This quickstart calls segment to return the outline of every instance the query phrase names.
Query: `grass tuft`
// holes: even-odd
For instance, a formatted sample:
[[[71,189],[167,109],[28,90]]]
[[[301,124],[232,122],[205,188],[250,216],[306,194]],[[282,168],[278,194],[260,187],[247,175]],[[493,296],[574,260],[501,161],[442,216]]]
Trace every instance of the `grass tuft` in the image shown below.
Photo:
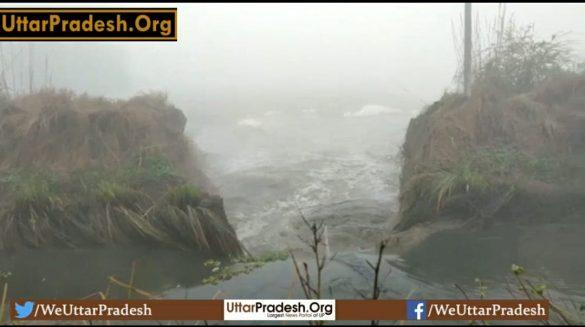
[[[106,180],[98,182],[96,191],[99,202],[120,205],[124,205],[130,207],[132,207],[136,202],[138,198],[138,192],[123,184]]]
[[[200,202],[200,191],[195,187],[191,185],[183,185],[174,188],[169,191],[167,199],[170,204],[184,210],[188,207],[197,207]]]

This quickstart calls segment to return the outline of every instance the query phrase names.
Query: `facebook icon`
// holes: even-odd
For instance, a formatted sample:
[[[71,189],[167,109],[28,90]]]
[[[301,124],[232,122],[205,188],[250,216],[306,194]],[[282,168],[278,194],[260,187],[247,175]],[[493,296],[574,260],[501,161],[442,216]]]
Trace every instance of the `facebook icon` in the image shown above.
[[[410,320],[426,320],[426,301],[416,300],[407,300],[407,319]]]

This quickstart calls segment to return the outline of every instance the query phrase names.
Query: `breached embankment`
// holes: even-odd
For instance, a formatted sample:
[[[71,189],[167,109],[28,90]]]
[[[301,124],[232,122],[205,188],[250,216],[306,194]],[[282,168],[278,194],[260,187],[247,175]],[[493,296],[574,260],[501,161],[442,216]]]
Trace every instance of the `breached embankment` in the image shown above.
[[[400,184],[400,219],[394,230],[414,244],[437,230],[470,226],[470,222],[486,223],[501,220],[550,221],[585,211],[585,88],[585,77],[579,74],[552,79],[528,92],[510,95],[505,91],[487,83],[476,85],[469,99],[457,94],[447,94],[410,122],[402,151],[403,163]]]
[[[196,148],[183,134],[187,119],[180,110],[169,104],[164,96],[155,94],[137,96],[125,101],[113,101],[108,99],[74,95],[67,92],[43,91],[38,93],[11,99],[4,98],[0,103],[0,249],[5,250],[26,247],[81,247],[111,244],[142,244],[195,250],[221,255],[237,255],[242,253],[242,248],[225,215],[222,198],[214,194],[214,189],[201,170]]]

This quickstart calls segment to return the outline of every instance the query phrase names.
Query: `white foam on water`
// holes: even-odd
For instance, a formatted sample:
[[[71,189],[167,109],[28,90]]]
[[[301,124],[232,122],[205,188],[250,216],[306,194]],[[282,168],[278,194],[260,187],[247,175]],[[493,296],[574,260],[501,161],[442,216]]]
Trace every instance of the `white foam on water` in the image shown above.
[[[387,107],[382,105],[374,104],[370,104],[363,106],[360,110],[352,112],[345,112],[342,117],[365,117],[381,115],[398,114],[406,113],[399,109]]]
[[[259,120],[251,118],[247,118],[239,121],[238,121],[237,125],[240,126],[250,127],[255,128],[262,126],[262,122],[259,121]]]
[[[396,153],[399,141],[391,138],[404,134],[397,129],[405,129],[407,122],[397,123],[395,118],[387,116],[385,123],[381,118],[363,119],[353,123],[341,118],[335,119],[330,117],[322,119],[316,116],[307,121],[303,116],[315,114],[319,110],[304,110],[299,114],[283,112],[260,121],[250,118],[237,122],[241,126],[262,126],[261,133],[258,128],[250,128],[248,134],[238,132],[225,147],[229,152],[217,148],[217,141],[211,149],[218,154],[209,165],[219,169],[212,179],[219,187],[224,198],[228,217],[236,229],[238,236],[249,249],[273,250],[286,248],[290,243],[298,242],[298,235],[304,232],[299,215],[299,209],[310,219],[327,219],[330,246],[342,244],[354,249],[364,242],[364,235],[373,231],[382,232],[382,224],[393,215],[397,193],[398,168],[396,162],[389,159]],[[357,115],[365,115],[390,112],[383,108],[365,106]],[[220,132],[214,130],[213,135],[224,135],[232,133],[229,127]],[[204,150],[208,150],[205,144],[201,144]]]

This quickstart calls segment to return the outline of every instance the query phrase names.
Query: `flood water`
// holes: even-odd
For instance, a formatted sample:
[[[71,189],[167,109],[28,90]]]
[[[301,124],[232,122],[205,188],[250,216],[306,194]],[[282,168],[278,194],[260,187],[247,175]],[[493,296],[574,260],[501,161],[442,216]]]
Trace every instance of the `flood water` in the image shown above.
[[[331,254],[336,253],[336,259],[326,269],[326,297],[357,298],[371,290],[371,273],[365,260],[373,260],[375,243],[386,235],[395,222],[399,174],[398,154],[411,113],[389,111],[373,113],[321,114],[313,109],[294,114],[272,111],[236,120],[218,120],[214,123],[191,127],[190,132],[206,155],[209,176],[223,195],[228,216],[245,246],[255,255],[269,251],[304,248],[298,236],[308,234],[300,219],[300,212],[308,218],[325,221]],[[404,257],[386,255],[384,279],[385,297],[402,298],[461,298],[455,283],[468,290],[470,296],[478,296],[476,278],[481,278],[487,286],[489,297],[509,297],[504,288],[512,264],[519,264],[535,275],[542,276],[554,287],[557,296],[585,297],[585,240],[582,236],[583,225],[577,221],[582,217],[568,217],[567,221],[533,226],[525,224],[499,224],[473,233],[452,231],[434,235]],[[133,261],[136,267],[134,286],[167,298],[210,298],[216,295],[235,298],[273,298],[302,297],[289,260],[270,263],[248,275],[239,276],[218,285],[201,285],[201,280],[209,271],[201,265],[204,259],[192,253],[141,248],[135,249],[53,250],[28,250],[15,255],[0,255],[1,272],[12,272],[8,278],[10,297],[54,298],[79,298],[106,289],[108,275],[128,282]],[[127,290],[111,290],[112,296],[125,297]]]

